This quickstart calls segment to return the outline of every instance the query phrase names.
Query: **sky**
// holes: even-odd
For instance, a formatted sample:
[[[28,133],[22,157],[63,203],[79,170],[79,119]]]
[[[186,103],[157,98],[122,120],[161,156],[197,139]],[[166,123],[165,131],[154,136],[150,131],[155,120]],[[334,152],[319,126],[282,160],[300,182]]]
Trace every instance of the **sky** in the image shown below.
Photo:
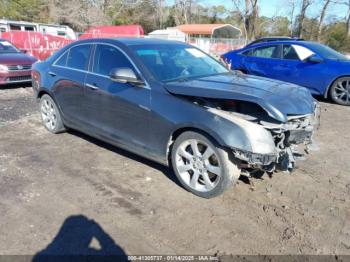
[[[264,16],[271,17],[276,15],[280,15],[287,16],[290,11],[289,3],[288,5],[289,0],[259,0],[260,16]],[[346,16],[347,8],[341,5],[331,5],[328,10],[328,14],[326,20],[337,18],[342,18]],[[218,5],[224,5],[228,9],[232,9],[234,6],[231,0],[201,0],[197,1],[203,6]],[[308,9],[308,15],[312,17],[317,17],[320,12],[320,7],[316,8],[316,3]],[[167,3],[172,3],[175,1],[168,0]],[[322,2],[321,0],[317,2]],[[298,0],[294,1],[299,2]]]

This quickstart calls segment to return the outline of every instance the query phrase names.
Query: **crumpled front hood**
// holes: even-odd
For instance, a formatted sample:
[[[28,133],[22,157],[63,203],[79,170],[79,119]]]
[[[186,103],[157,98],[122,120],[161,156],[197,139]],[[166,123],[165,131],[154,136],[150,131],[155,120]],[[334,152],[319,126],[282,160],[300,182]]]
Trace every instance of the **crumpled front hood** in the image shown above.
[[[230,99],[252,102],[261,106],[270,116],[279,121],[286,123],[288,115],[303,115],[313,113],[315,100],[306,88],[280,81],[259,77],[232,73],[222,75],[210,76],[198,79],[185,81],[181,82],[179,81],[166,84],[165,87],[171,94],[221,99]]]

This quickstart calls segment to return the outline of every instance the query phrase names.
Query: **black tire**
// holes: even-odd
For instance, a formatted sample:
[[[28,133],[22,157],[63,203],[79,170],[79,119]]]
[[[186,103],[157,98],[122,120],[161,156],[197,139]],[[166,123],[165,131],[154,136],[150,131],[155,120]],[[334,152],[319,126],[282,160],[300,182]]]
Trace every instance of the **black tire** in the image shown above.
[[[332,84],[332,85],[330,89],[330,97],[333,102],[340,105],[350,106],[350,77],[342,77],[338,79]]]
[[[232,70],[238,74],[243,75],[247,74],[246,71],[238,69],[234,70]]]
[[[171,163],[175,174],[183,187],[192,193],[200,197],[207,198],[213,198],[223,193],[227,189],[233,186],[237,181],[240,176],[241,171],[238,167],[238,161],[233,158],[233,154],[229,151],[220,147],[214,140],[197,132],[188,131],[181,134],[176,140],[173,145],[171,153]],[[211,157],[215,156],[216,163],[220,169],[221,175],[213,177],[217,179],[213,188],[205,192],[195,189],[188,185],[188,182],[190,185],[194,174],[190,173],[194,170],[184,171],[181,173],[189,176],[189,181],[185,182],[178,169],[178,166],[181,161],[187,161],[187,158],[182,158],[178,153],[186,142],[194,140],[198,142],[198,146],[202,146],[204,148],[200,155],[204,158],[206,149],[209,149],[203,145],[209,146],[213,151]],[[203,176],[199,174],[198,185],[201,186],[200,182],[205,180]],[[208,166],[207,174],[214,175],[210,172]],[[191,164],[187,162],[186,166]],[[208,161],[213,158],[208,158]]]
[[[49,95],[45,94],[40,98],[40,110],[44,127],[50,132],[54,134],[57,134],[66,131],[66,129],[63,123],[60,112],[56,104],[52,98]],[[54,123],[55,124],[50,124],[50,123]]]

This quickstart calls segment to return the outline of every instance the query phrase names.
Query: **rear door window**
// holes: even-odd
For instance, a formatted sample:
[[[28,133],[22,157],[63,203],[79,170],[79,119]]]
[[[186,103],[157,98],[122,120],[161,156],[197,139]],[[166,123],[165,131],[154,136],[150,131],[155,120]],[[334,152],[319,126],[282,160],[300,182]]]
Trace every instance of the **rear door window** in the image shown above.
[[[67,61],[67,67],[73,68],[75,69],[82,70],[86,71],[88,67],[89,57],[91,48],[91,44],[84,44],[86,45],[81,45],[73,47],[70,49]]]
[[[266,46],[255,48],[252,53],[252,56],[262,58],[273,58],[275,59],[280,58],[280,46],[278,45],[269,45],[271,46]]]
[[[119,68],[127,68],[134,69],[131,63],[125,55],[115,47],[108,45],[98,44],[96,47],[94,58],[93,67],[92,71],[97,74],[103,75],[105,76],[109,76],[112,69]]]

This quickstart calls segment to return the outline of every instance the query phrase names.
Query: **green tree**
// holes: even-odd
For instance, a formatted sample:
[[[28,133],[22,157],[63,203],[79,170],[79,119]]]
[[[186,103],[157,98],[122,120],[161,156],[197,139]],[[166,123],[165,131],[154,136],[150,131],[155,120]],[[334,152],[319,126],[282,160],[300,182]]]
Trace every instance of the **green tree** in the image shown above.
[[[347,37],[346,32],[347,31],[346,26],[346,22],[336,22],[329,25],[323,30],[325,35],[326,40],[325,43],[326,44],[333,48],[342,52],[350,52],[350,38]]]
[[[1,7],[1,16],[9,19],[16,20],[21,20],[37,22],[48,22],[48,5],[46,1],[42,0],[13,0],[9,1],[3,0],[0,5]]]

